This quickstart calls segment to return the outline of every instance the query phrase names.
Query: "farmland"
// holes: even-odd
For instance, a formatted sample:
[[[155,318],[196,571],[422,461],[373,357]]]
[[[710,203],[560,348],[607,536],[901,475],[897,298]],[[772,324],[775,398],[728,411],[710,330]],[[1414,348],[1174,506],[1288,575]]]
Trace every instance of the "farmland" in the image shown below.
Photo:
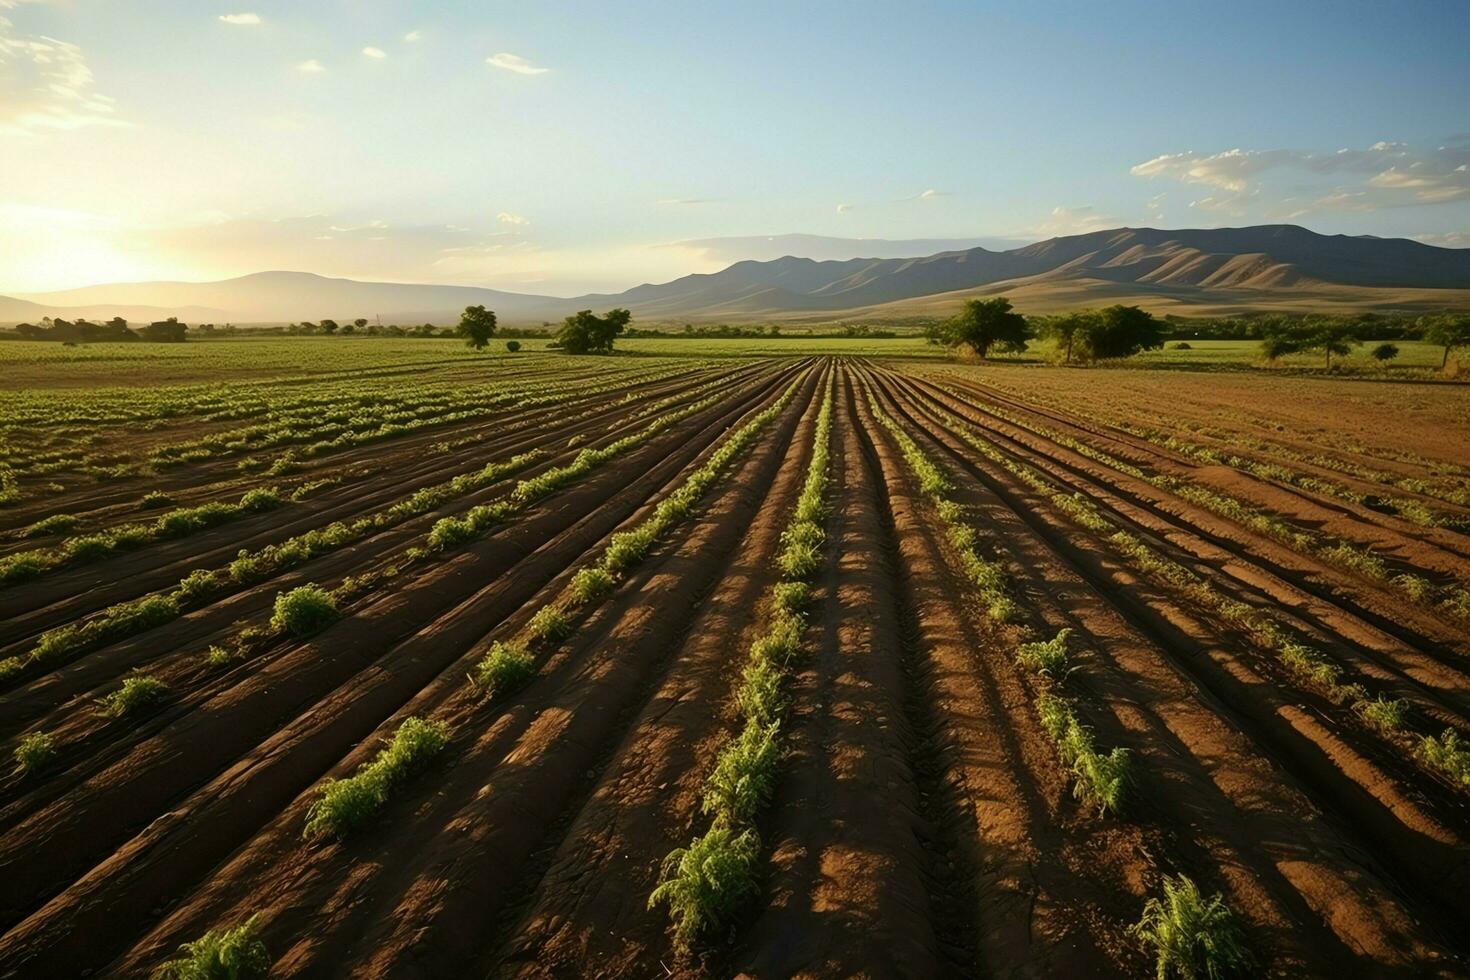
[[[1229,942],[1218,963],[1268,975],[1463,975],[1470,966],[1463,911],[1470,844],[1470,407],[1461,384],[1217,369],[1232,349],[1200,343],[1201,360],[1125,370],[952,363],[912,338],[891,341],[628,342],[632,356],[477,355],[440,341],[219,341],[159,350],[5,344],[0,532],[0,742],[14,765],[0,770],[0,976],[145,976],[195,941],[238,945],[278,976],[1154,975],[1159,915],[1218,894]]]

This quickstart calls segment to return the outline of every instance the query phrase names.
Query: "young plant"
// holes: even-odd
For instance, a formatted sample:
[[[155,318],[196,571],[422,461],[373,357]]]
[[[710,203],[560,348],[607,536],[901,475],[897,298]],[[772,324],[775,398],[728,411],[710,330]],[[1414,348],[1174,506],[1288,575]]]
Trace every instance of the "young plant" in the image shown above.
[[[160,705],[170,691],[167,685],[157,679],[144,674],[135,674],[125,679],[121,688],[102,700],[102,714],[115,718],[135,716]]]
[[[1407,720],[1408,708],[1408,701],[1402,698],[1389,699],[1382,695],[1374,699],[1360,699],[1353,706],[1360,716],[1372,726],[1386,733],[1401,730]]]
[[[338,780],[327,780],[319,789],[319,795],[308,810],[304,835],[307,839],[344,837],[369,821],[386,802],[393,788],[420,770],[447,745],[449,732],[445,725],[411,716],[405,719],[386,745],[372,761],[363,765],[354,776]]]
[[[1052,640],[1019,644],[1015,657],[1018,664],[1027,669],[1046,676],[1056,681],[1064,679],[1068,671],[1068,654],[1066,640],[1071,630],[1063,627]]]
[[[665,903],[675,924],[674,937],[676,948],[687,953],[700,936],[730,920],[744,898],[756,890],[756,864],[759,853],[759,839],[753,830],[736,831],[728,827],[717,825],[686,847],[674,850],[664,860],[660,882],[649,897],[648,908]]]
[[[164,963],[153,972],[151,980],[254,980],[267,976],[271,962],[270,955],[258,936],[259,915],[251,917],[235,928],[219,932],[209,931],[199,939],[180,945],[178,958]]]
[[[601,567],[595,566],[582,569],[574,576],[570,584],[571,591],[578,601],[586,603],[593,603],[611,591],[615,584],[613,576]]]
[[[573,627],[560,606],[552,603],[540,608],[527,624],[528,641],[532,643],[557,643],[571,634]]]
[[[14,753],[16,765],[14,772],[18,775],[26,775],[34,773],[45,767],[53,758],[56,751],[54,738],[50,734],[43,732],[34,732],[21,739]]]
[[[703,805],[704,812],[714,815],[718,825],[734,826],[748,825],[770,798],[774,786],[780,753],[777,742],[779,722],[762,725],[752,722],[747,724],[739,737],[726,744],[706,784]]]
[[[1141,919],[1130,931],[1154,954],[1157,980],[1179,977],[1183,980],[1214,980],[1242,974],[1250,967],[1251,959],[1244,946],[1232,914],[1219,893],[1205,900],[1196,884],[1184,875],[1164,878],[1162,898],[1151,898],[1146,902]]]
[[[529,681],[535,672],[535,658],[521,646],[496,641],[486,655],[476,666],[470,678],[474,685],[493,697],[502,696],[517,689]]]
[[[303,585],[276,597],[271,626],[297,637],[306,637],[323,629],[337,619],[337,610],[335,600],[329,592],[314,585]]]

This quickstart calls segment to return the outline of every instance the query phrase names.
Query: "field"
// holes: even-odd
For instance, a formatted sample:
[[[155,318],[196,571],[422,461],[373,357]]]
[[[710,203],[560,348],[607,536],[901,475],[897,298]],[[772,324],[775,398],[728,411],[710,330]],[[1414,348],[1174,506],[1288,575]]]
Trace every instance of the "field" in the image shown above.
[[[1159,938],[1194,912],[1215,922],[1215,963],[1249,976],[1464,976],[1470,965],[1463,901],[1470,868],[1470,404],[1464,386],[1426,380],[1435,355],[1404,345],[1412,367],[1360,377],[1246,369],[1254,345],[1208,344],[1130,369],[951,363],[917,340],[629,341],[630,357],[570,358],[539,349],[477,356],[448,341],[239,340],[166,347],[0,344],[0,609],[0,779],[0,977],[145,976],[205,934],[286,976],[1151,976],[1201,955]]]

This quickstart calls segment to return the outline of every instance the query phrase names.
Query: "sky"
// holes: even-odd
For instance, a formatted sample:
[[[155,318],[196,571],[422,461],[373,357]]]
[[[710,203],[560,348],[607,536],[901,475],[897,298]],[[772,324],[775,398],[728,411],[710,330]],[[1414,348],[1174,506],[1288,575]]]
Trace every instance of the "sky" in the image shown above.
[[[612,290],[719,268],[724,258],[680,241],[801,232],[851,238],[1041,238],[1125,225],[1182,228],[1292,222],[1326,233],[1402,236],[1453,247],[1470,246],[1470,3],[1434,2],[1143,2],[718,2],[436,0],[0,0],[0,293],[11,295],[131,279],[207,280],[278,268],[377,280],[460,283],[555,295]]]

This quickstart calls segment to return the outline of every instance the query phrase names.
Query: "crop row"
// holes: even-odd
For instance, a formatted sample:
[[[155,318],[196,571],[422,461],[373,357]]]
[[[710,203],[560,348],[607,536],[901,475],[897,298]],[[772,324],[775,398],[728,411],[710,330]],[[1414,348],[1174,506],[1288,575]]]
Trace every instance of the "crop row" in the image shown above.
[[[635,528],[613,535],[597,560],[581,569],[573,578],[564,595],[540,608],[516,640],[494,642],[468,678],[473,688],[492,698],[503,697],[530,679],[536,670],[536,654],[568,638],[573,628],[573,617],[584,614],[611,593],[620,579],[645,558],[660,538],[691,513],[702,496],[793,399],[802,382],[792,381],[778,399],[749,418],[733,433]],[[413,723],[408,749],[390,744],[373,760],[348,777],[323,783],[311,808],[305,833],[308,838],[339,838],[362,826],[388,799],[389,791],[446,744],[451,733],[441,725],[409,717],[399,729],[400,734]]]
[[[1175,590],[1244,633],[1253,645],[1273,656],[1296,682],[1315,688],[1333,703],[1350,707],[1366,724],[1367,728],[1398,749],[1405,749],[1456,785],[1470,788],[1470,760],[1455,752],[1462,739],[1452,728],[1439,735],[1408,736],[1409,709],[1404,701],[1373,695],[1361,681],[1344,682],[1345,669],[1267,612],[1225,595],[1212,583],[1172,560],[1162,556],[1138,537],[1107,518],[1083,494],[1063,490],[1032,467],[1006,454],[967,423],[934,404],[929,410],[966,443],[1028,485],[1075,522],[1099,535],[1100,539],[1143,575]]]
[[[809,580],[820,566],[825,538],[826,494],[830,476],[830,437],[833,400],[832,379],[828,377],[817,419],[812,454],[792,518],[782,533],[781,580],[768,590],[766,626],[750,646],[735,699],[741,725],[739,733],[727,736],[705,781],[701,810],[712,818],[707,831],[665,857],[659,882],[649,898],[649,908],[667,904],[677,948],[687,951],[698,937],[729,921],[742,902],[756,892],[761,845],[755,819],[771,800],[781,757],[781,726],[789,703],[785,690],[791,665],[800,652],[811,597]]]
[[[1108,453],[1047,426],[1027,420],[998,406],[986,404],[984,411],[1031,432],[1041,435],[1087,457],[1190,502],[1296,550],[1335,566],[1393,587],[1410,600],[1425,607],[1470,620],[1470,591],[1461,584],[1437,586],[1421,576],[1411,573],[1393,574],[1383,560],[1366,548],[1297,526],[1229,495],[1174,477],[1149,473]],[[961,397],[955,389],[943,386],[950,393]]]

